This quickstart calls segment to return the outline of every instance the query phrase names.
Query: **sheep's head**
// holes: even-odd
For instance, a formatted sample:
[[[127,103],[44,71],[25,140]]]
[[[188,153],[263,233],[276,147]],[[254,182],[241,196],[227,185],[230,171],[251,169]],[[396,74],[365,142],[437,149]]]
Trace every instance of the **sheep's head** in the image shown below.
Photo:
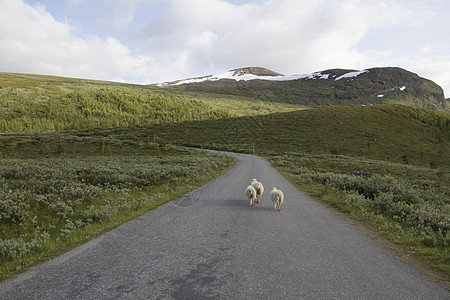
[[[258,180],[253,178],[252,181],[253,182]]]
[[[272,190],[276,190],[276,187],[272,187]]]

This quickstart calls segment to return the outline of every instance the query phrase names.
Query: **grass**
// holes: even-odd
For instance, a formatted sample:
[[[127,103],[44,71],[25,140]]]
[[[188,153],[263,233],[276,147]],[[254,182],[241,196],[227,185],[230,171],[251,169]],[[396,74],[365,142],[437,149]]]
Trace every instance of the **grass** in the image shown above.
[[[147,142],[135,142],[128,140],[109,140],[109,146],[104,146],[104,136],[74,137],[61,137],[55,133],[48,135],[25,135],[4,137],[10,144],[17,143],[21,148],[3,152],[0,162],[0,233],[0,279],[3,280],[25,270],[31,266],[63,252],[139,216],[164,203],[195,189],[222,174],[234,164],[235,160],[228,157],[170,146],[163,146]]]
[[[197,122],[186,122],[167,126],[159,125],[133,130],[104,130],[109,135],[138,139],[153,137],[172,143],[197,147],[252,153],[254,148],[257,154],[293,152],[301,152],[315,154],[335,154],[373,159],[445,169],[450,166],[450,156],[447,151],[450,147],[450,118],[448,114],[397,105],[381,105],[368,107],[330,107],[264,115]]]
[[[234,95],[200,92],[184,92],[183,94],[203,102],[204,103],[219,110],[226,111],[236,117],[249,116],[253,116],[287,112],[306,109],[310,107],[293,104],[284,103],[249,97]]]
[[[450,287],[450,257],[449,253],[450,239],[450,223],[448,217],[450,213],[450,190],[448,186],[450,179],[450,171],[435,170],[430,168],[359,158],[330,155],[314,155],[302,153],[288,153],[281,155],[273,155],[268,157],[272,164],[287,178],[304,192],[327,205],[344,213],[344,219],[349,216],[359,221],[382,237],[390,241],[389,247],[394,246],[396,254],[407,261],[410,255],[423,263],[414,265]],[[355,176],[350,173],[356,170],[363,170],[371,173],[373,177],[365,178]],[[430,272],[427,268],[435,270]]]
[[[199,93],[181,93],[156,87],[97,81],[37,75],[0,73],[0,132],[16,132],[29,131],[34,132],[97,128],[124,127],[137,127],[155,124],[171,124],[185,121],[228,118],[233,116],[262,114],[277,111],[291,111],[298,108],[292,105],[260,101],[238,96],[210,95]]]

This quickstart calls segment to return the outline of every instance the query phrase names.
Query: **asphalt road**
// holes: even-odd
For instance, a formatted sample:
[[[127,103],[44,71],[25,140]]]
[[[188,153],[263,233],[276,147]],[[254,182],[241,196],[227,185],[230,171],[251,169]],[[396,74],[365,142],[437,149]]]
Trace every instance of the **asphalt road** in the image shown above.
[[[228,173],[192,193],[168,203],[66,254],[0,284],[0,299],[450,299],[450,293],[411,267],[400,262],[397,258],[316,202],[308,198],[292,186],[264,160],[255,156],[235,154],[239,159],[236,166]],[[253,177],[259,179],[266,187],[261,203],[249,208],[243,192]],[[280,212],[274,210],[269,198],[269,192],[272,185],[284,191],[285,199]]]

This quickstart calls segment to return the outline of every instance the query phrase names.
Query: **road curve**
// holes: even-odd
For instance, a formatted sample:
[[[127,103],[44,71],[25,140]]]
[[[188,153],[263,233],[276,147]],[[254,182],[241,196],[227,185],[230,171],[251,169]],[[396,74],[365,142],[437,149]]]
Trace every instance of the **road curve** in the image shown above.
[[[230,154],[240,159],[235,167],[226,174],[193,192],[166,204],[86,244],[0,284],[0,299],[450,299],[450,293],[413,268],[401,262],[394,256],[316,202],[308,198],[289,183],[263,158],[243,154]],[[261,203],[249,208],[243,192],[253,177],[259,179],[266,187]],[[274,211],[268,196],[272,185],[284,191],[285,201],[280,212]]]

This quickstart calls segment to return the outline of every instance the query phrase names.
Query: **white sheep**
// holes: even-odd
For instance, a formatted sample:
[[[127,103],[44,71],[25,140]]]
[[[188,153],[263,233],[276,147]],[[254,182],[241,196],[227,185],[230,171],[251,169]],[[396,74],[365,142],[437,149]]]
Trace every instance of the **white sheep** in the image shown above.
[[[264,188],[261,182],[259,182],[255,179],[252,179],[251,185],[255,188],[257,195],[256,193],[257,198],[256,199],[256,203],[260,203],[261,197],[264,191]]]
[[[245,193],[247,197],[249,202],[249,206],[253,206],[253,202],[254,200],[255,202],[257,193],[254,187],[250,185],[246,188]]]
[[[278,211],[280,211],[281,205],[282,204],[284,199],[284,195],[282,191],[277,189],[276,187],[272,187],[271,196],[272,202],[273,200],[274,210],[277,208],[277,204],[278,206]]]

